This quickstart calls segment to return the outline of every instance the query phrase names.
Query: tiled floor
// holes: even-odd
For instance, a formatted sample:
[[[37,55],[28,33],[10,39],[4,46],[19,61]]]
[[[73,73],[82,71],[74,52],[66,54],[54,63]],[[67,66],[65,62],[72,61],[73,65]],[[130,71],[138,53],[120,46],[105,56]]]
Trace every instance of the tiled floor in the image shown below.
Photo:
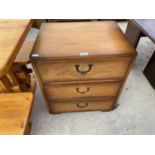
[[[54,115],[49,114],[47,109],[46,104],[43,98],[40,88],[38,86],[37,88],[33,110],[31,120],[32,118],[32,130],[31,134],[155,134],[155,91],[150,85],[147,80],[144,76],[142,72],[149,59],[155,49],[155,45],[146,37],[141,39],[137,49],[138,55],[135,63],[120,98],[118,103],[121,105],[113,111],[109,112],[94,112],[72,113],[66,113]],[[28,39],[34,39],[37,32],[37,29],[32,29],[29,35]],[[119,23],[119,26],[124,30],[125,30],[127,23]]]

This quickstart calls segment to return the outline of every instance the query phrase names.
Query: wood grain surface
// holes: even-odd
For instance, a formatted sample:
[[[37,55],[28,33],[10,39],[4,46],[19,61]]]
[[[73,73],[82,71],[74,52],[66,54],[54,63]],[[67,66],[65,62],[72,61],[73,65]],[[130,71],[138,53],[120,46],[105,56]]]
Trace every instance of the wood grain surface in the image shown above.
[[[53,58],[74,57],[79,57],[82,55],[92,56],[121,55],[130,55],[134,54],[135,50],[130,44],[127,40],[123,33],[118,27],[116,23],[112,21],[105,21],[103,22],[90,22],[83,22],[55,23],[46,23],[42,24],[36,43],[33,50],[33,54],[38,55],[38,57],[49,57]]]
[[[35,64],[36,67],[40,75],[42,81],[46,82],[55,81],[65,81],[84,80],[89,80],[106,79],[123,78],[126,73],[128,67],[130,63],[131,59],[130,57],[116,58],[110,57],[112,58],[103,59],[99,61],[95,60],[95,58],[89,61],[80,61],[68,62],[70,61],[62,62],[58,62],[52,61],[54,62],[44,61],[37,61]],[[90,69],[90,71],[85,74],[81,74],[81,71],[87,71]],[[78,70],[75,65],[79,65],[79,66]],[[89,65],[92,65],[91,70],[89,66]]]
[[[29,124],[29,119],[33,101],[33,94],[31,93],[8,93],[4,94],[0,94],[0,134],[13,134],[17,135],[20,134],[25,134]]]
[[[108,111],[113,109],[114,107],[114,101],[112,100],[103,100],[105,99],[97,100],[97,99],[88,101],[88,99],[83,101],[79,100],[75,100],[64,102],[54,102],[54,101],[49,104],[51,114],[52,113],[57,113],[66,112],[70,112],[87,111]]]
[[[19,51],[19,53],[18,53],[14,62],[21,63],[28,63],[30,60],[30,55],[32,51],[32,49],[34,45],[34,41],[24,41],[23,45],[22,46]]]
[[[68,84],[63,83],[61,84],[54,83],[47,85],[45,85],[46,94],[47,94],[49,100],[58,99],[74,98],[78,98],[97,97],[105,97],[107,96],[116,97],[121,85],[121,82],[116,81],[116,82],[95,81],[91,81],[91,82],[86,81],[87,82],[66,83]]]
[[[17,54],[18,53],[21,46],[31,26],[31,20],[27,20],[29,19],[25,20],[0,20],[0,77],[2,77],[7,72],[15,58]]]
[[[31,59],[35,72],[48,106],[49,112],[54,113],[81,111],[91,111],[95,110],[104,111],[111,110],[116,107],[116,102],[121,92],[124,83],[130,70],[130,67],[136,55],[136,52],[134,48],[128,41],[115,22],[109,21],[105,21],[103,22],[83,22],[53,23],[43,24],[32,52]]]

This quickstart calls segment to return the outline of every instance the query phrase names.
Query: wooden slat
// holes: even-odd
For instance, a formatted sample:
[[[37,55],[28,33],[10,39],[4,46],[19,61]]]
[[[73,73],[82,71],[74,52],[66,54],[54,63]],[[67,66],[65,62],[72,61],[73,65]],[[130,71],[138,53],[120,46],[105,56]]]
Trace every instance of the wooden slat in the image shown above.
[[[29,62],[30,59],[29,59],[34,43],[34,41],[25,41],[22,46],[18,54],[17,55],[16,60],[15,58],[15,63],[25,64]]]
[[[0,79],[6,90],[6,92],[12,92],[12,90],[11,89],[13,85],[12,84],[10,80],[7,75],[4,76],[0,78]]]
[[[4,93],[9,92],[9,91],[2,82],[0,79],[0,93]]]

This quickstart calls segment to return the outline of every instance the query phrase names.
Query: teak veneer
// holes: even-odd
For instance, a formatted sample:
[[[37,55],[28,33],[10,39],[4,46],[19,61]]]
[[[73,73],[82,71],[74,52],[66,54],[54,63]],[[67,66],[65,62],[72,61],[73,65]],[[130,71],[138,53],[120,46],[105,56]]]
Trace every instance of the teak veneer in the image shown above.
[[[26,92],[28,93],[10,93],[0,94],[0,134],[8,135],[9,134],[14,135],[18,135],[29,134],[30,130],[29,128],[30,122],[30,116],[33,103],[33,95],[34,94]]]
[[[19,50],[23,43],[27,34],[27,33],[31,27],[31,20],[27,20],[29,19],[25,20],[0,20],[0,56],[0,77],[1,77],[6,74],[19,51]]]
[[[47,101],[50,113],[56,113],[78,111],[91,111],[96,110],[105,111],[115,109],[117,101],[130,70],[136,56],[136,52],[133,46],[128,41],[121,30],[120,30],[115,22],[111,21],[105,21],[101,22],[84,22],[52,23],[46,23],[42,24],[40,31],[31,55],[31,61],[44,95]]]
[[[24,90],[22,89],[21,88],[21,84],[18,77],[14,71],[13,67],[14,68],[16,65],[16,68],[22,67],[22,69],[24,65],[26,66],[26,62],[23,62],[26,60],[22,60],[23,54],[24,53],[25,53],[30,49],[26,49],[25,52],[20,52],[25,50],[22,49],[26,47],[24,46],[22,46],[25,39],[31,27],[32,21],[27,19],[28,20],[0,20],[0,66],[0,92],[4,93],[5,92],[19,92]],[[24,74],[28,77],[28,70],[27,73],[24,73],[25,71],[22,71],[22,78],[24,77],[23,74]],[[19,53],[23,53],[21,54],[19,54],[20,56],[19,55],[17,59],[16,57],[18,54]],[[18,64],[14,62],[16,58]],[[21,46],[22,48],[20,51]],[[28,80],[28,78],[25,78],[26,79]],[[25,84],[27,85],[28,82]],[[29,53],[30,54],[31,50]],[[26,67],[25,68],[26,71]]]

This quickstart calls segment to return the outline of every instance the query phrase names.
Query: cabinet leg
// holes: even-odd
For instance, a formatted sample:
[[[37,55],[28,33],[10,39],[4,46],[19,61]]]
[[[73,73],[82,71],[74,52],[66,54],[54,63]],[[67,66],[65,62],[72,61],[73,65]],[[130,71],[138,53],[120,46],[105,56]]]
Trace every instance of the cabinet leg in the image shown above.
[[[101,112],[104,112],[112,111],[119,107],[119,104],[115,104],[110,110],[105,110]]]
[[[27,127],[26,125],[26,129],[24,135],[29,135],[31,131],[31,122],[28,122]]]
[[[51,112],[50,110],[50,114],[55,114],[53,115],[57,114],[61,114],[61,112]]]

